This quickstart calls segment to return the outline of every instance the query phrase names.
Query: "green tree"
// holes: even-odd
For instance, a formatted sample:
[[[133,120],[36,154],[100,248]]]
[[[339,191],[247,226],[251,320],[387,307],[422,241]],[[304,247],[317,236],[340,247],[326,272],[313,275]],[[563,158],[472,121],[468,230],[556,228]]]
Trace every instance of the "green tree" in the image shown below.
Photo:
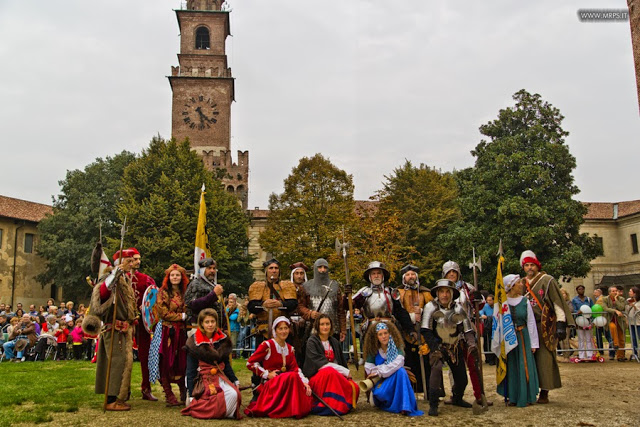
[[[564,141],[568,133],[560,127],[563,117],[558,109],[542,99],[540,95],[521,90],[514,94],[515,106],[500,110],[498,118],[480,127],[480,132],[490,140],[481,140],[471,154],[476,158],[475,167],[460,171],[456,175],[460,191],[460,204],[463,215],[440,240],[443,245],[462,266],[470,260],[472,247],[484,258],[482,278],[485,288],[493,288],[496,270],[496,253],[501,238],[506,261],[505,273],[520,272],[519,257],[522,251],[529,248],[536,253],[545,271],[555,276],[585,276],[590,268],[590,261],[600,252],[593,238],[578,231],[586,211],[585,205],[571,198],[579,192],[571,173],[577,164]]]
[[[446,231],[449,225],[460,218],[460,210],[457,203],[458,192],[456,182],[451,173],[443,173],[422,163],[418,168],[408,161],[403,165],[395,169],[390,176],[385,176],[386,180],[378,194],[380,204],[379,215],[387,219],[397,217],[399,228],[399,240],[395,243],[400,246],[399,252],[396,256],[403,265],[410,262],[421,268],[421,280],[425,283],[430,283],[440,276],[440,268],[446,257],[444,250],[436,242],[437,238]]]
[[[340,236],[343,226],[348,234],[354,224],[355,218],[353,194],[354,187],[352,176],[338,168],[320,154],[309,158],[303,157],[284,182],[284,192],[279,195],[274,193],[270,195],[269,202],[270,211],[265,230],[260,234],[259,243],[265,250],[278,258],[285,265],[298,261],[312,263],[319,257],[329,258],[334,251],[335,238]]]
[[[45,259],[46,270],[36,278],[43,285],[50,283],[63,288],[65,299],[78,300],[87,300],[91,291],[84,278],[90,274],[90,258],[94,245],[99,239],[101,224],[103,236],[119,236],[119,219],[116,212],[116,207],[122,192],[122,183],[121,179],[124,170],[135,158],[134,154],[124,151],[113,157],[99,158],[81,170],[68,171],[64,180],[60,181],[61,193],[53,199],[53,214],[42,220],[38,226],[40,239],[37,252]]]
[[[248,246],[248,218],[235,197],[225,192],[220,182],[214,178],[212,173],[205,169],[201,159],[190,149],[188,141],[181,142],[169,141],[156,137],[137,159],[125,169],[124,177],[123,198],[118,207],[118,215],[122,221],[126,216],[128,229],[125,245],[138,247],[142,256],[142,270],[160,282],[164,276],[164,270],[175,262],[189,269],[193,269],[193,255],[201,186],[205,184],[206,194],[208,234],[212,255],[219,265],[218,280],[225,288],[225,292],[245,292],[252,279],[250,264],[251,258],[245,253]],[[115,249],[119,243],[118,239],[109,239],[111,249]]]

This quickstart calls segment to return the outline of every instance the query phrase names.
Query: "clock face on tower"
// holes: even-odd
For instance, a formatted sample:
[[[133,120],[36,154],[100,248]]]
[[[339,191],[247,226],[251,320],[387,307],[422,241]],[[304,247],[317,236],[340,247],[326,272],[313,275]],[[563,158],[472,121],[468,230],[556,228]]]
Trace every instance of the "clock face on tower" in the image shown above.
[[[217,110],[217,105],[213,100],[202,95],[190,98],[185,102],[182,113],[184,123],[192,129],[199,130],[210,129],[217,121],[217,117],[219,113]]]

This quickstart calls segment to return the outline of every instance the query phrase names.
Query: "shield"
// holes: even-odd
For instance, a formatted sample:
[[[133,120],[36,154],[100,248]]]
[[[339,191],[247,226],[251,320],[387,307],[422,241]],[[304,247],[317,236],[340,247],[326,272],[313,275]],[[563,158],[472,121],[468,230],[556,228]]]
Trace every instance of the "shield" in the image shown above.
[[[146,330],[152,335],[155,326],[159,319],[157,312],[154,308],[156,303],[158,299],[158,287],[155,285],[150,285],[145,291],[142,301],[142,318],[143,324]]]

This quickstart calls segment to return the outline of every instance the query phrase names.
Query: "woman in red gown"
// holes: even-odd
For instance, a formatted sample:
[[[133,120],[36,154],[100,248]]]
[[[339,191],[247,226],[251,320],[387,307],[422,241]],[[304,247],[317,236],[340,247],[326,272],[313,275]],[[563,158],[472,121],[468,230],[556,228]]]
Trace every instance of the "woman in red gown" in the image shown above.
[[[301,418],[309,414],[312,405],[311,390],[307,379],[297,365],[293,347],[285,341],[289,334],[290,328],[290,320],[283,316],[279,316],[273,323],[272,335],[274,338],[262,342],[247,362],[247,368],[262,378],[262,382],[256,390],[258,395],[245,410],[246,415],[256,417],[284,418],[289,417]]]
[[[333,410],[342,415],[351,411],[357,404],[360,388],[351,378],[351,374],[348,368],[347,363],[338,340],[332,336],[333,326],[331,318],[327,314],[322,314],[315,320],[314,327],[316,334],[311,336],[307,342],[303,373],[310,378],[309,384],[312,390],[326,402]],[[334,415],[332,411],[317,399],[314,399],[311,413],[318,415]]]
[[[159,294],[158,304],[156,305],[159,316],[162,320],[162,337],[160,349],[160,379],[165,394],[167,406],[183,406],[186,396],[185,376],[186,366],[186,354],[182,349],[186,343],[187,337],[185,322],[186,316],[185,311],[184,294],[189,281],[185,269],[177,264],[173,264],[165,272],[165,276]],[[180,391],[180,402],[176,398],[171,387],[171,383],[177,383]]]
[[[236,385],[230,380],[229,375],[235,377],[229,363],[229,356],[232,350],[231,340],[218,327],[218,316],[214,309],[208,308],[201,311],[198,316],[198,328],[195,334],[188,339],[186,345],[187,352],[193,357],[199,361],[199,371],[193,393],[193,400],[180,413],[196,418],[205,419],[240,418],[241,395]]]

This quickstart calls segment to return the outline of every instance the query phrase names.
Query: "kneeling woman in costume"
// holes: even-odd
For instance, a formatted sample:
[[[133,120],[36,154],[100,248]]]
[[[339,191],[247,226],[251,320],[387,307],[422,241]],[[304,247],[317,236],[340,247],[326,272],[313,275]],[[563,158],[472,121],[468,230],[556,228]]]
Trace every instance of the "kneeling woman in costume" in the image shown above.
[[[340,415],[346,414],[356,406],[360,390],[357,384],[351,379],[351,375],[339,341],[331,335],[333,328],[332,320],[328,315],[322,314],[315,320],[314,327],[316,333],[309,338],[306,345],[306,355],[303,370],[304,374],[310,379],[309,384],[312,390],[319,396]],[[321,415],[333,415],[333,412],[317,399],[313,401],[312,414]]]
[[[218,315],[214,309],[209,308],[201,311],[198,317],[198,328],[195,334],[187,340],[186,347],[188,354],[199,361],[198,375],[192,395],[193,401],[181,411],[182,415],[186,415],[202,419],[241,418],[240,413],[241,395],[235,384],[235,376],[230,368],[229,359],[232,349],[231,340],[218,327]]]
[[[392,323],[381,321],[368,327],[364,343],[365,363],[365,372],[368,378],[378,382],[374,387],[372,392],[375,405],[388,412],[399,413],[411,416],[419,416],[425,414],[417,408],[417,404],[410,380],[404,366],[403,340],[399,331]]]
[[[245,414],[255,417],[285,418],[290,417],[301,418],[309,414],[312,405],[311,390],[307,379],[297,365],[293,347],[285,341],[289,334],[290,328],[290,320],[281,315],[273,322],[272,331],[273,338],[262,342],[247,362],[247,368],[262,378],[262,382],[257,388],[258,395],[245,410]]]

